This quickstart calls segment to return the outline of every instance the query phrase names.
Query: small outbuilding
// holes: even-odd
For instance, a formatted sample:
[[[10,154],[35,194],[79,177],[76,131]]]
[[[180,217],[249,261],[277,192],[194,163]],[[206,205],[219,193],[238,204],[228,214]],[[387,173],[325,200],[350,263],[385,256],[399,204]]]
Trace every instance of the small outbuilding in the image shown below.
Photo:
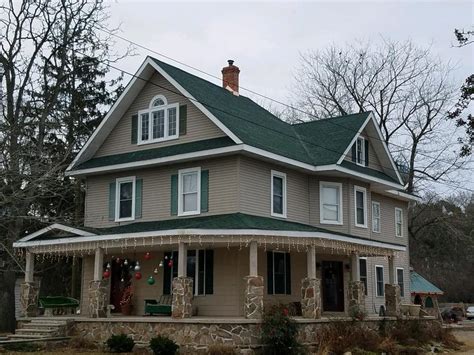
[[[438,317],[440,314],[438,302],[438,297],[444,294],[442,290],[441,290],[415,271],[411,270],[410,273],[410,286],[412,303],[416,304],[421,305],[423,310],[427,312],[430,315]]]

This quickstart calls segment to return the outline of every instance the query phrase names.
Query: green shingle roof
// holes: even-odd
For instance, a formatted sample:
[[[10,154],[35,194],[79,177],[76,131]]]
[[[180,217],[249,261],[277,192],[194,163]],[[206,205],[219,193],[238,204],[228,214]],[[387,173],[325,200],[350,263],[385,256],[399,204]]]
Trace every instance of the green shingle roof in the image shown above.
[[[232,230],[249,229],[277,231],[320,232],[334,234],[364,240],[371,240],[369,239],[348,234],[331,231],[313,226],[305,224],[267,217],[263,217],[240,213],[182,218],[178,218],[167,220],[142,222],[138,222],[107,228],[84,228],[84,230],[99,235],[121,234],[172,230],[181,229],[189,229]],[[39,236],[33,240],[50,239],[57,239],[52,236],[48,237]],[[67,235],[61,235],[62,238],[67,237],[76,237],[72,234]],[[388,243],[383,243],[400,246],[402,244]]]
[[[443,294],[443,291],[431,283],[419,274],[414,271],[410,271],[410,289],[411,293],[430,294]]]
[[[211,149],[215,149],[230,146],[236,144],[228,137],[221,137],[212,139],[174,145],[156,148],[113,155],[100,157],[91,159],[75,167],[74,170],[79,170],[99,167],[147,160],[166,157],[176,155]]]
[[[377,178],[381,179],[395,183],[399,183],[397,180],[389,176],[383,172],[366,167],[358,165],[349,161],[345,160],[343,160],[340,165],[342,167],[352,170],[356,172],[363,173],[371,176]]]

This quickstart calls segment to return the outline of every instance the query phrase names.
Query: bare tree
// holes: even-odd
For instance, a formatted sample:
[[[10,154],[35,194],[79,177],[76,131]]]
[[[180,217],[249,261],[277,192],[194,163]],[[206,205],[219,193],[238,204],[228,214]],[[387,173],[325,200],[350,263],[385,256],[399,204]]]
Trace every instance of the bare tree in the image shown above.
[[[10,0],[0,3],[0,64],[3,85],[2,108],[0,119],[0,144],[2,160],[0,166],[0,239],[8,253],[0,253],[6,264],[0,270],[0,329],[13,327],[12,309],[14,277],[10,274],[18,269],[18,265],[10,256],[12,243],[29,230],[37,228],[42,220],[66,220],[79,224],[82,207],[81,194],[81,182],[64,177],[63,170],[100,120],[113,95],[104,77],[108,70],[107,64],[120,58],[111,54],[112,39],[100,29],[106,29],[107,15],[102,0],[58,0],[16,1]]]
[[[454,102],[455,87],[451,81],[451,66],[430,55],[430,48],[419,48],[409,41],[403,42],[382,41],[379,46],[368,43],[357,43],[343,47],[331,46],[325,50],[309,52],[301,55],[301,60],[295,79],[295,96],[296,106],[311,115],[300,115],[300,119],[304,120],[371,111],[376,115],[384,139],[389,145],[396,158],[407,166],[407,191],[412,192],[419,191],[424,187],[423,182],[427,180],[443,181],[452,179],[451,173],[462,167],[463,161],[456,152],[456,126],[446,120],[446,113]]]

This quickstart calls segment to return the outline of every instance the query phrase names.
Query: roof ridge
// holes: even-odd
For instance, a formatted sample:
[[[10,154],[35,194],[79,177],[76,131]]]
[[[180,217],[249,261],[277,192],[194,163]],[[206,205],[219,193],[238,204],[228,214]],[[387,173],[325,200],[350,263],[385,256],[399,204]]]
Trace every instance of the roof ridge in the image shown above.
[[[306,124],[310,124],[319,122],[326,121],[330,120],[343,118],[360,115],[365,114],[369,114],[373,112],[372,110],[368,110],[370,111],[366,111],[362,112],[336,116],[323,118],[319,118],[311,121],[307,121],[295,123],[292,124],[292,126],[297,126]]]

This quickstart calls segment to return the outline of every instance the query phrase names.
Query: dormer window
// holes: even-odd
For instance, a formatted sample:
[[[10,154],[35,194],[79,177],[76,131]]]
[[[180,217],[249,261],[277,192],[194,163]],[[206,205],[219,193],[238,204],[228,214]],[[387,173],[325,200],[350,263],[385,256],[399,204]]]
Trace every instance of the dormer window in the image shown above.
[[[151,101],[148,109],[139,111],[138,130],[138,144],[145,144],[169,140],[178,138],[179,126],[179,122],[178,118],[179,112],[179,104],[177,103],[169,104],[166,98],[162,95],[156,95]]]
[[[363,137],[359,137],[357,138],[356,147],[356,164],[364,166],[365,164],[365,140]]]

